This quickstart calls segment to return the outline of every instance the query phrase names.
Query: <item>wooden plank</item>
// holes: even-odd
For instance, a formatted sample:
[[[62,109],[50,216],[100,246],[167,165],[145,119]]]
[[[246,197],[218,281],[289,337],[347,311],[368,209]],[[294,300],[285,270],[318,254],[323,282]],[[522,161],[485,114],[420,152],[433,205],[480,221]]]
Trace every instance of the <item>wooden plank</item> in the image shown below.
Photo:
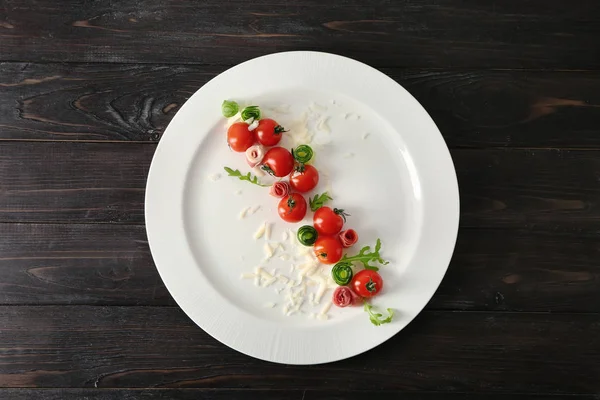
[[[143,223],[144,195],[147,173],[156,146],[149,144],[134,144],[128,145],[55,142],[51,143],[35,143],[31,142],[11,143],[0,143],[0,220],[24,222],[31,221],[75,222]]]
[[[143,223],[144,190],[148,169],[155,146],[151,144],[137,144],[52,142],[46,143],[24,142],[0,142],[0,222],[82,222]],[[508,150],[496,149],[474,150],[456,149],[451,152],[456,166],[461,191],[462,227],[506,227],[529,228],[539,224],[559,224],[564,227],[578,227],[596,223],[600,219],[598,175],[600,160],[599,151],[537,150]]]
[[[152,262],[143,226],[131,226],[100,224],[81,225],[61,224],[0,224],[0,305],[175,305],[163,284]],[[552,228],[547,230],[464,229],[460,232],[453,260],[440,287],[427,308],[433,310],[537,311],[568,312],[600,312],[600,276],[598,238],[596,230],[557,230]]]
[[[168,388],[229,388],[299,390],[380,390],[515,393],[596,394],[599,388],[600,364],[600,324],[597,314],[497,313],[450,312],[425,312],[403,331],[384,344],[362,355],[337,363],[315,366],[285,366],[257,361],[225,347],[198,328],[178,308],[152,307],[92,307],[66,306],[24,307],[0,307],[0,341],[3,345],[0,367],[0,387]]]
[[[1,63],[0,68],[0,139],[57,140],[106,140],[157,141],[175,113],[191,94],[227,67],[194,66],[87,64],[45,64]],[[433,117],[450,147],[539,147],[600,148],[600,136],[596,127],[600,125],[600,72],[563,71],[559,72],[537,71],[438,71],[391,69],[383,70],[414,95]]]
[[[431,400],[435,399],[464,400],[505,400],[508,395],[488,393],[455,393],[427,392],[414,393],[401,391],[379,391],[374,392],[358,391],[341,391],[337,390],[323,391],[312,391],[293,390],[283,391],[274,389],[266,390],[236,389],[95,389],[0,389],[0,398],[12,400],[71,400],[144,400],[167,399],[190,400],[236,400],[252,398],[268,400],[362,400],[376,395],[377,400],[393,400],[401,398],[405,400]],[[550,394],[509,394],[511,400],[563,400],[597,400],[597,396],[591,395],[578,395],[566,394],[562,395]]]
[[[0,304],[59,304],[114,305],[175,305],[158,274],[152,260],[143,226],[131,226],[99,224],[86,225],[82,224],[0,224]]]
[[[57,61],[138,63],[156,62],[214,64],[231,64],[271,52],[300,49],[336,52],[378,66],[544,68],[580,69],[598,67],[600,63],[597,51],[589,46],[597,41],[600,31],[596,20],[600,7],[595,0],[581,0],[576,5],[559,0],[525,0],[517,2],[492,3],[479,1],[433,0],[418,2],[405,2],[345,0],[337,6],[313,0],[302,0],[291,3],[283,1],[231,1],[225,4],[215,1],[178,3],[153,0],[142,3],[132,0],[120,2],[118,6],[103,2],[63,1],[59,8],[52,0],[41,0],[34,2],[11,2],[5,6],[1,25],[2,51],[0,56],[2,61]]]

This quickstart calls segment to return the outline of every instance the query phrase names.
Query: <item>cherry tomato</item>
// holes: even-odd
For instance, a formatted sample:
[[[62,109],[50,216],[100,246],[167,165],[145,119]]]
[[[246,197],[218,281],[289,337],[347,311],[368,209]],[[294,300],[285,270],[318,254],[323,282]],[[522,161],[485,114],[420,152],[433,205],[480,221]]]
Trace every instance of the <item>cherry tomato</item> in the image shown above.
[[[338,262],[342,257],[342,251],[343,249],[341,244],[337,237],[329,236],[319,236],[317,240],[314,245],[314,252],[317,257],[322,263],[329,264],[334,264]]]
[[[354,291],[357,295],[367,298],[372,297],[381,291],[383,287],[383,281],[381,277],[376,271],[370,270],[364,269],[355,274],[350,284],[350,286]]]
[[[244,152],[256,142],[255,132],[248,130],[249,125],[244,122],[238,122],[231,125],[228,130],[227,135],[227,140],[229,145],[231,149],[237,152]]]
[[[325,206],[318,209],[313,216],[313,224],[318,233],[324,235],[334,235],[341,231],[346,218],[347,214],[342,210],[336,208],[332,209]]]
[[[315,188],[318,183],[319,179],[319,174],[316,168],[311,165],[300,165],[295,168],[290,177],[290,186],[297,191],[302,193],[307,192]]]
[[[281,140],[282,134],[286,130],[272,119],[261,119],[258,124],[257,128],[255,129],[258,141],[265,146],[273,146],[277,144]]]
[[[291,222],[298,222],[302,220],[306,214],[307,210],[307,205],[306,201],[302,195],[298,193],[291,193],[280,200],[278,207],[278,212],[280,216],[284,221]]]
[[[283,177],[290,174],[294,167],[294,160],[292,154],[286,149],[282,147],[273,147],[267,151],[263,159],[263,168],[272,175],[279,177]]]

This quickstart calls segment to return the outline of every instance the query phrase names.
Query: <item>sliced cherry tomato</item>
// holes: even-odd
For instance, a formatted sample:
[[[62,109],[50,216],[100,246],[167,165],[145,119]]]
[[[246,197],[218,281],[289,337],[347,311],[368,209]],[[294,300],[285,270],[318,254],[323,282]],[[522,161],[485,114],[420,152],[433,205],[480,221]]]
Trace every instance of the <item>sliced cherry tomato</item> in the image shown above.
[[[364,269],[355,274],[350,284],[350,286],[354,291],[357,295],[367,298],[372,297],[381,291],[383,287],[383,281],[380,275],[376,271],[370,270]]]
[[[317,257],[322,263],[329,264],[334,264],[338,262],[342,257],[342,251],[343,249],[341,244],[337,237],[331,236],[326,236],[322,237],[320,235],[314,245],[314,252]]]
[[[298,193],[291,193],[280,200],[278,207],[278,212],[280,216],[284,221],[291,222],[298,222],[302,220],[306,214],[307,210],[307,205],[306,201],[302,195]]]
[[[283,177],[290,174],[294,167],[294,159],[291,153],[286,149],[282,147],[273,147],[267,151],[263,159],[263,169],[272,175],[279,177]]]
[[[336,208],[332,209],[325,206],[318,209],[313,216],[313,223],[319,234],[326,235],[334,235],[341,231],[346,218],[347,214],[342,210]]]
[[[265,146],[273,146],[279,143],[282,137],[282,133],[285,132],[285,129],[272,119],[261,119],[258,124],[257,128],[255,129],[258,141]]]
[[[307,192],[315,188],[318,183],[319,179],[319,174],[316,168],[311,165],[298,165],[292,173],[290,177],[290,186],[297,191],[302,193]]]
[[[227,140],[229,145],[231,149],[237,152],[244,152],[256,142],[256,137],[253,131],[248,130],[249,125],[244,122],[238,122],[231,125],[228,130],[227,135]]]

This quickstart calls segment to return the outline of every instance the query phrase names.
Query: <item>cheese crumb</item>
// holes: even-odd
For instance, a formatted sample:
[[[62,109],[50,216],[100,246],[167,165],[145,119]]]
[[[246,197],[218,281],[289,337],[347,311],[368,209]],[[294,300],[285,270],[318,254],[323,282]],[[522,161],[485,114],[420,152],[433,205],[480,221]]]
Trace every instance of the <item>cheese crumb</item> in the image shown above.
[[[220,179],[221,175],[217,173],[215,174],[209,174],[208,176],[209,180],[210,180],[214,182]]]
[[[267,260],[271,258],[272,257],[274,253],[272,247],[268,244],[270,243],[265,243],[263,247],[264,253]]]
[[[250,207],[247,207],[240,211],[240,213],[238,215],[238,219],[243,219],[245,218],[247,214],[250,209]]]
[[[240,279],[251,279],[255,278],[256,275],[253,273],[242,273],[240,277]]]
[[[266,308],[274,308],[276,305],[276,303],[270,302],[269,302],[262,305]]]
[[[260,239],[264,235],[266,228],[266,222],[263,222],[255,233],[254,235],[254,239],[256,240]]]

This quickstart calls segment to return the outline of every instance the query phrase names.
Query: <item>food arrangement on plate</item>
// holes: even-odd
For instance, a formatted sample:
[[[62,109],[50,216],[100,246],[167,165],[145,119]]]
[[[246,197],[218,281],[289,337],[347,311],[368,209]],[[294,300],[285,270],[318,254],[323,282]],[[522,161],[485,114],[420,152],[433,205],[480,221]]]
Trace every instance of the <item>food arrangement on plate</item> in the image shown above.
[[[334,200],[327,191],[308,196],[318,185],[320,178],[319,171],[314,164],[316,153],[309,143],[302,143],[289,150],[279,144],[285,135],[294,135],[271,118],[263,118],[260,107],[252,105],[241,108],[237,102],[225,100],[222,105],[223,116],[229,119],[226,132],[228,146],[233,151],[242,153],[252,171],[246,173],[223,166],[228,175],[258,186],[265,187],[270,195],[278,199],[277,209],[280,219],[288,223],[299,223],[312,211],[312,224],[302,225],[295,232],[288,228],[282,236],[282,240],[295,247],[298,253],[293,258],[304,257],[305,263],[298,267],[291,263],[291,273],[299,269],[297,279],[291,279],[275,270],[271,274],[260,265],[251,273],[242,274],[242,278],[253,279],[256,286],[266,288],[277,282],[285,286],[275,289],[278,294],[283,294],[287,302],[281,309],[287,316],[304,313],[302,307],[308,296],[308,302],[315,307],[326,293],[332,299],[324,305],[319,313],[310,313],[308,317],[326,320],[329,306],[345,307],[362,305],[372,324],[378,326],[392,321],[394,310],[388,307],[385,314],[377,310],[369,301],[383,289],[384,284],[378,265],[389,264],[381,256],[381,240],[377,239],[374,249],[365,245],[357,254],[351,255],[351,249],[358,242],[359,236],[356,230],[344,227],[350,214],[344,210],[326,205]],[[278,248],[283,249],[283,244],[264,242],[265,258],[262,262],[267,262]],[[253,237],[258,240],[263,237],[270,239],[271,224],[263,223]],[[267,183],[258,178],[262,175],[270,176],[271,181]],[[308,292],[308,286],[318,286],[317,292]],[[241,219],[249,210],[245,209],[240,214]],[[270,303],[265,307],[275,307],[275,303]]]

